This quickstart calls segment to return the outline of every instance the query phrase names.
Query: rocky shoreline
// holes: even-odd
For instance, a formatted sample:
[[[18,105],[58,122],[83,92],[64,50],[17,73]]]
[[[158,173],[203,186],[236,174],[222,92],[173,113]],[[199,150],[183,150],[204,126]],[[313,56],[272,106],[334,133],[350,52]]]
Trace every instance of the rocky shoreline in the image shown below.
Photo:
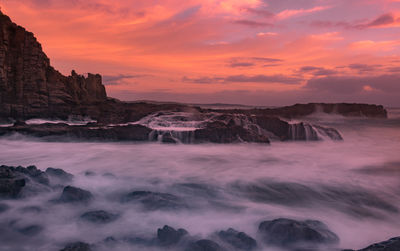
[[[322,222],[315,220],[300,220],[281,218],[268,220],[260,221],[258,225],[257,236],[250,236],[245,233],[227,226],[218,231],[211,233],[205,238],[190,234],[187,230],[166,225],[158,229],[153,236],[110,236],[97,243],[88,243],[84,238],[71,241],[67,243],[57,243],[61,250],[67,251],[78,250],[83,251],[96,250],[100,248],[113,249],[116,245],[128,245],[131,249],[152,248],[159,250],[169,249],[191,251],[206,250],[210,251],[227,250],[259,250],[270,247],[276,247],[286,250],[341,250],[337,247],[340,241],[339,237],[334,233]],[[80,214],[76,216],[76,221],[80,221],[86,224],[93,224],[103,228],[120,218],[120,213],[99,208],[94,209],[92,205],[97,199],[97,195],[87,190],[70,185],[75,177],[61,169],[49,168],[45,171],[41,171],[34,166],[22,167],[4,166],[0,167],[0,216],[12,210],[22,215],[33,212],[37,215],[56,206],[73,206],[79,208]],[[148,211],[191,210],[191,206],[179,197],[173,194],[149,191],[137,190],[121,194],[119,203],[137,205]],[[2,220],[0,228],[7,234],[13,233],[21,238],[27,238],[31,239],[40,238],[40,234],[47,226],[40,225],[40,221],[36,223],[24,223],[17,219],[11,219],[7,221]],[[46,208],[39,206],[25,206],[21,208],[14,208],[8,205],[11,201],[21,201],[47,193],[53,194],[47,204]],[[396,237],[389,240],[374,244],[358,251],[392,251],[399,250],[400,244],[400,237]]]

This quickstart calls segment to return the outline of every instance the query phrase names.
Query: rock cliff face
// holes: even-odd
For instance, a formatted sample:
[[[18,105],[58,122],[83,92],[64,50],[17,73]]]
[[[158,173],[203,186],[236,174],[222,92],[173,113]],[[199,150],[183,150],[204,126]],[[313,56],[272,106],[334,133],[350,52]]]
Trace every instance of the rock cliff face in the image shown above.
[[[42,50],[42,47],[31,32],[27,32],[24,28],[13,23],[8,16],[0,13],[0,117],[6,118],[23,119],[35,117],[67,117],[71,114],[81,114],[80,110],[83,107],[105,101],[107,98],[104,86],[100,75],[88,74],[88,77],[81,76],[72,71],[71,76],[64,76],[53,68],[50,64],[50,60]]]

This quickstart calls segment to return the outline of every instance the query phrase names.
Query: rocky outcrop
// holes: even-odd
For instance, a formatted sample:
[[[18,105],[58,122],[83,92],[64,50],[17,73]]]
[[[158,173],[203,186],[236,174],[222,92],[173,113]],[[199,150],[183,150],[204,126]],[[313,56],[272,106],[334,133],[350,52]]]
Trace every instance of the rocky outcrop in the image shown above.
[[[309,245],[314,246],[320,244],[327,244],[338,243],[339,239],[336,234],[335,234],[328,229],[326,225],[319,221],[312,220],[300,221],[291,220],[291,219],[280,218],[270,221],[265,221],[260,223],[259,228],[259,232],[264,242],[271,245],[286,247],[294,246],[299,244],[309,246]]]
[[[80,218],[86,221],[92,222],[93,223],[104,224],[109,223],[117,219],[118,217],[118,215],[102,210],[96,210],[94,211],[89,211],[81,215]]]
[[[237,231],[231,228],[227,229],[229,230],[224,231],[220,231],[218,234],[219,238],[228,244],[229,244],[237,250],[244,250],[248,251],[255,250],[257,247],[257,242],[251,237],[246,234],[247,233]]]
[[[80,109],[97,103],[106,101],[107,98],[105,88],[102,84],[102,79],[100,75],[89,74],[85,77],[77,74],[73,70],[70,76],[64,76],[53,68],[50,64],[50,60],[42,50],[41,46],[32,33],[27,31],[22,27],[17,25],[11,21],[9,17],[0,12],[0,117],[6,118],[23,119],[35,117],[54,117],[67,118],[71,115],[85,115],[80,113]]]
[[[357,117],[380,118],[387,118],[387,112],[382,105],[367,104],[349,103],[310,103],[306,104],[297,104],[290,106],[280,107],[276,108],[258,109],[253,109],[241,110],[237,109],[229,110],[214,110],[220,112],[237,113],[248,114],[252,114],[268,116],[274,116],[291,119],[294,118],[299,118],[303,117],[308,116],[314,113],[320,113],[335,114],[344,116],[349,117]]]
[[[89,202],[93,199],[93,195],[90,192],[83,189],[71,186],[66,186],[63,190],[63,191],[60,197],[57,201],[57,202],[64,203],[85,203],[85,204]]]
[[[394,237],[396,238],[392,238],[386,241],[385,241],[371,245],[363,249],[357,251],[396,251],[400,250],[400,237]]]

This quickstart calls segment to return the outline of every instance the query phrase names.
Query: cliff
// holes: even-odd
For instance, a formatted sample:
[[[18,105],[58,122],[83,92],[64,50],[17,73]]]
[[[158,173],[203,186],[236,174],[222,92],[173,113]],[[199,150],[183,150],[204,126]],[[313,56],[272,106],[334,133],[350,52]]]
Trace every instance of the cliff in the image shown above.
[[[102,79],[100,75],[90,74],[86,77],[76,74],[73,70],[71,76],[64,76],[53,68],[50,64],[50,60],[42,50],[41,44],[37,41],[33,34],[12,22],[9,17],[0,12],[0,117],[7,118],[22,119],[26,119],[34,117],[59,117],[64,118],[71,114],[81,114],[80,109],[100,102],[104,102],[107,98],[104,86],[102,84]]]

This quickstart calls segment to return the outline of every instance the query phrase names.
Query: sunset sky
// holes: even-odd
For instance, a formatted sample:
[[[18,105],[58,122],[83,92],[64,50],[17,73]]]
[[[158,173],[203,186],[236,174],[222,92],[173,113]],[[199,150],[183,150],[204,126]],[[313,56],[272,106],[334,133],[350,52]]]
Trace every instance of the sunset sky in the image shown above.
[[[309,102],[355,102],[378,103],[390,106],[400,106],[400,0],[184,0],[112,0],[1,0],[0,4],[2,11],[18,24],[35,34],[54,67],[64,74],[69,74],[73,68],[80,74],[89,72],[102,74],[109,95],[123,100],[153,100],[198,103],[236,103],[258,105],[285,105]]]

